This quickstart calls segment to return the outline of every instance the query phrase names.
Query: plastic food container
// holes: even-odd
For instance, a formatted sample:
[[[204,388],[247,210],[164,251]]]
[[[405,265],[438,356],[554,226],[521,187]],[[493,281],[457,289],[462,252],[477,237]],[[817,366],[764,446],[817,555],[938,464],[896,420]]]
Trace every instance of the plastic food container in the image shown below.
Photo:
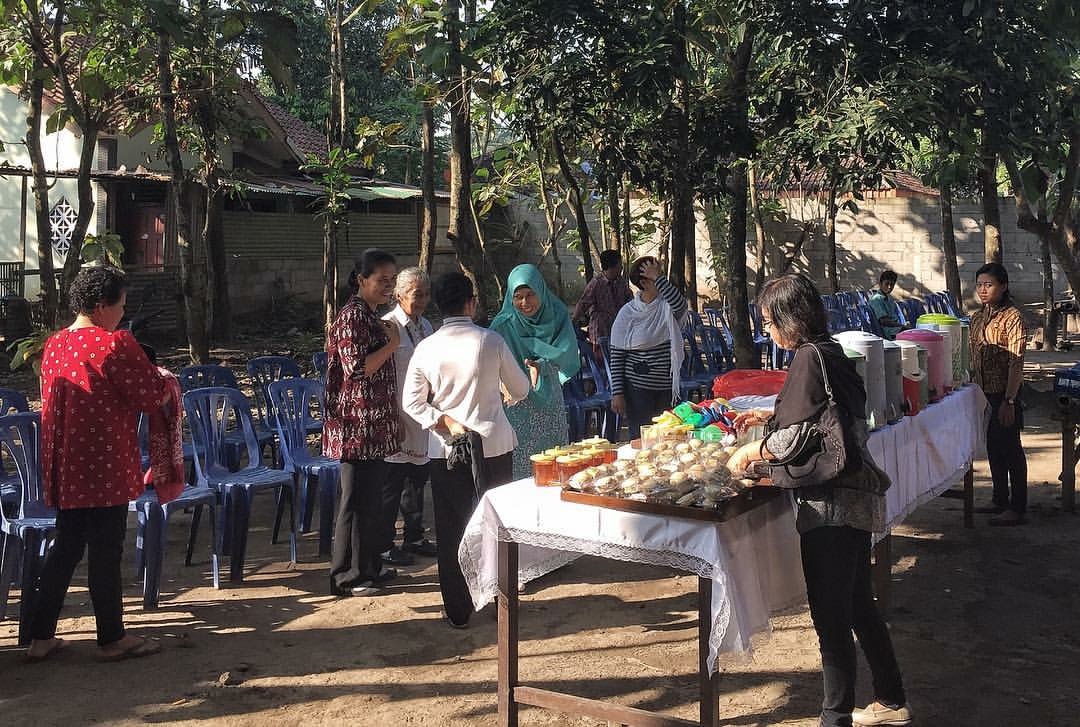
[[[946,350],[946,340],[940,332],[926,329],[914,329],[897,333],[897,340],[913,341],[926,350],[928,359],[926,369],[928,381],[928,396],[930,401],[937,401],[945,395],[951,386],[951,351]]]
[[[863,375],[866,391],[868,408],[867,419],[870,429],[875,429],[884,425],[889,419],[887,412],[888,407],[884,342],[880,337],[861,331],[848,331],[836,334],[833,338],[845,348],[858,352],[866,358],[866,369]]]

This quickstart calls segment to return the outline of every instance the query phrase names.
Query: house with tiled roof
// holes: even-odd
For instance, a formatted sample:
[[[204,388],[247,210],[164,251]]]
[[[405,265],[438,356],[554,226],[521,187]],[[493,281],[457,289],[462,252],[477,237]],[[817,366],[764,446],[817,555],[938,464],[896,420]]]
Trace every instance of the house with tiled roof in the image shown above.
[[[286,300],[321,298],[323,220],[316,216],[320,185],[299,170],[310,155],[325,156],[326,137],[250,87],[237,90],[254,122],[250,135],[233,139],[219,150],[230,187],[222,202],[222,230],[227,258],[230,295],[234,314],[264,310]],[[124,266],[141,287],[128,298],[164,313],[159,320],[170,326],[178,310],[178,253],[175,230],[167,215],[168,166],[150,123],[141,123],[126,132],[113,128],[100,134],[92,179],[95,187],[95,207],[89,230],[91,234],[116,233],[124,243]],[[25,134],[28,104],[15,89],[0,86],[0,137],[5,147],[0,154],[0,296],[14,292],[32,301],[38,294],[37,239],[29,155],[21,139]],[[344,238],[339,244],[339,258],[346,273],[363,249],[377,245],[398,255],[407,263],[417,258],[421,213],[420,188],[372,179],[357,179]],[[78,127],[71,124],[51,134],[43,134],[43,147],[49,179],[54,263],[59,270],[66,256],[77,209],[76,179],[82,144]],[[445,197],[439,210],[441,248],[451,255],[445,234],[448,211]],[[45,114],[51,113],[59,101],[46,95]],[[185,158],[187,168],[196,168],[195,158]]]

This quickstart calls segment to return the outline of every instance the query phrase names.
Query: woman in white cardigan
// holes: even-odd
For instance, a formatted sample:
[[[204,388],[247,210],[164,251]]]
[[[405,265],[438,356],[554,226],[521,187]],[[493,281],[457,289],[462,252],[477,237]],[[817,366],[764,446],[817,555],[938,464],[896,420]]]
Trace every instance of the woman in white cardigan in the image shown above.
[[[472,319],[478,307],[471,282],[462,273],[449,273],[440,277],[433,287],[434,298],[444,318],[441,328],[416,346],[405,379],[402,403],[403,410],[429,432],[430,471],[436,525],[439,577],[447,622],[455,628],[465,628],[474,608],[457,557],[465,527],[483,490],[509,482],[512,476],[512,456],[517,440],[504,411],[503,402],[517,402],[527,397],[532,383],[498,333],[477,326]],[[469,440],[477,466],[457,465],[449,459],[455,442],[464,438]],[[535,363],[529,363],[531,375],[536,381]],[[477,483],[473,470],[482,472],[482,481]]]

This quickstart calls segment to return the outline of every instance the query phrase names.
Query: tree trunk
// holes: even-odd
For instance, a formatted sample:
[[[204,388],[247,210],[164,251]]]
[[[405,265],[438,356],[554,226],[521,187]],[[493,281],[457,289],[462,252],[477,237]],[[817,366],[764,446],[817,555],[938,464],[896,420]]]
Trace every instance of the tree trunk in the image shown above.
[[[78,209],[76,221],[71,237],[69,250],[64,262],[61,279],[60,302],[66,304],[69,288],[77,275],[82,264],[81,251],[95,207],[95,198],[91,176],[96,158],[98,130],[95,124],[84,118],[81,122],[82,142],[77,183]]]
[[[324,276],[322,296],[323,312],[324,335],[329,337],[330,329],[336,317],[338,305],[338,295],[339,281],[337,261],[338,257],[338,226],[333,214],[327,213],[324,218],[323,260]]]
[[[826,276],[830,285],[831,291],[834,294],[840,291],[837,259],[836,228],[837,205],[836,200],[836,187],[835,183],[830,186],[828,193],[826,226],[827,260]]]
[[[620,201],[618,176],[614,174],[607,174],[606,179],[606,191],[605,195],[608,211],[609,222],[611,234],[608,247],[621,253],[625,247],[622,238],[622,231]]]
[[[659,235],[659,241],[658,258],[661,269],[670,277],[671,245],[671,207],[670,200],[665,197],[661,193],[660,200],[659,218],[657,228]]]
[[[998,203],[997,166],[997,156],[988,139],[988,132],[984,130],[982,147],[980,151],[980,163],[979,176],[984,224],[984,253],[986,262],[1003,262],[1003,253],[1001,235],[1000,211]]]
[[[1049,239],[1040,236],[1040,253],[1042,265],[1043,311],[1044,311],[1042,332],[1043,350],[1048,351],[1056,350],[1057,345],[1057,326],[1052,314],[1054,305],[1054,288],[1053,269]],[[1041,211],[1045,213],[1045,208]],[[1045,219],[1045,214],[1041,217]]]
[[[227,258],[221,226],[221,214],[222,208],[220,171],[218,156],[217,118],[207,96],[199,99],[196,116],[202,141],[203,191],[201,238],[202,250],[206,251],[206,275],[208,292],[206,322],[208,336],[213,340],[229,340],[231,336],[231,311],[227,273]]]
[[[690,114],[690,102],[689,81],[685,76],[690,73],[687,55],[686,32],[686,9],[682,0],[674,3],[672,21],[676,32],[672,48],[672,64],[676,73],[674,107],[675,111],[676,161],[672,182],[672,257],[669,273],[670,280],[684,292],[692,310],[697,310],[694,192],[690,177],[690,162],[692,155],[689,118]]]
[[[947,289],[963,309],[964,303],[963,293],[958,266],[958,259],[953,218],[951,184],[942,182],[940,192],[940,211],[942,230],[942,242],[944,269]]]
[[[344,8],[343,0],[335,0],[327,9],[332,11],[330,18],[330,109],[328,121],[328,148],[344,148],[348,147],[347,108],[345,61],[345,43],[343,34]]]
[[[744,166],[739,164],[732,168],[728,181],[728,186],[731,205],[729,216],[729,248],[727,252],[727,296],[729,307],[729,323],[732,329],[735,363],[737,368],[760,368],[761,360],[754,343],[749,314],[749,299],[747,287],[746,257],[748,182]]]
[[[40,72],[42,68],[39,62],[34,62],[34,79],[30,84],[30,110],[26,143],[31,160],[37,234],[37,252],[42,305],[42,314],[44,325],[51,329],[57,324],[58,308],[50,216],[49,187],[41,144],[42,102],[44,87]]]
[[[473,283],[481,310],[487,310],[489,294],[485,279],[486,266],[483,252],[476,238],[471,203],[472,159],[471,146],[470,87],[467,71],[459,60],[462,49],[461,0],[447,0],[445,5],[447,18],[447,37],[452,50],[448,73],[450,81],[446,97],[450,119],[450,149],[449,160],[450,182],[450,208],[447,235],[455,249],[459,265],[464,273]]]
[[[625,247],[624,255],[628,265],[634,254],[634,248],[632,236],[631,191],[631,182],[628,174],[624,178],[622,204],[623,243]]]
[[[592,258],[592,243],[584,206],[583,192],[579,186],[567,159],[563,146],[557,135],[553,133],[552,140],[558,166],[566,184],[571,193],[571,202],[575,215],[584,269],[585,282],[591,281],[594,276],[594,270]]]
[[[755,244],[756,266],[754,292],[755,296],[763,287],[767,275],[766,234],[757,183],[755,167],[751,164],[748,168],[749,198],[755,228],[756,246]]]
[[[564,299],[565,293],[561,259],[558,248],[558,241],[566,224],[558,216],[559,203],[553,204],[548,190],[547,177],[544,170],[543,149],[539,141],[539,134],[531,133],[530,140],[536,154],[536,165],[539,183],[539,188],[547,230],[547,239],[541,259],[547,254],[551,255],[555,270],[557,294],[560,299]]]
[[[431,274],[433,267],[437,235],[437,202],[435,194],[435,175],[434,100],[425,100],[422,105],[422,172],[420,181],[422,196],[422,218],[419,265],[426,273]]]
[[[191,361],[196,364],[209,364],[209,342],[206,332],[206,296],[205,275],[196,256],[188,220],[187,202],[189,198],[185,182],[185,175],[178,137],[175,112],[175,99],[170,55],[171,41],[167,31],[159,29],[157,62],[158,72],[158,89],[160,97],[164,130],[164,141],[170,168],[169,199],[173,219],[175,223],[179,250],[181,286],[184,298],[185,323]]]

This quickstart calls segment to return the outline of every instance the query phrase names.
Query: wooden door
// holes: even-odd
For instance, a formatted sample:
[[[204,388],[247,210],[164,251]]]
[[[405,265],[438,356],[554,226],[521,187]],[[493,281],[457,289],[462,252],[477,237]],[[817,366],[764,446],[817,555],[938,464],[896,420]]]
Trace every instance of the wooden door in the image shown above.
[[[164,249],[164,210],[162,205],[141,205],[137,211],[133,236],[134,248],[133,261],[135,265],[160,267],[164,265],[165,260]]]

